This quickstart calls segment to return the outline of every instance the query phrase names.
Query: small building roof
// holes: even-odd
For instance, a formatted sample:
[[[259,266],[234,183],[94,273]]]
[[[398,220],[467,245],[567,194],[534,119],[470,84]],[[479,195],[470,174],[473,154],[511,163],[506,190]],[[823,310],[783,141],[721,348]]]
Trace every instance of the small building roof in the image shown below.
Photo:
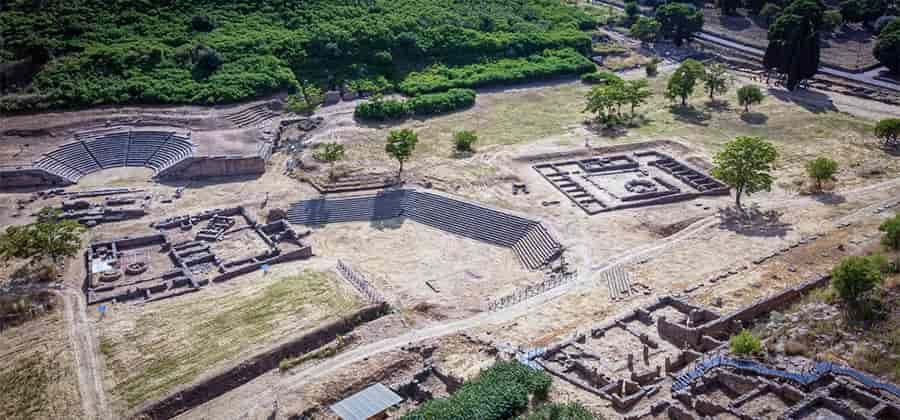
[[[401,402],[403,399],[384,385],[380,383],[376,383],[357,393],[341,401],[330,406],[331,410],[337,414],[342,420],[365,420],[380,413],[393,406]]]

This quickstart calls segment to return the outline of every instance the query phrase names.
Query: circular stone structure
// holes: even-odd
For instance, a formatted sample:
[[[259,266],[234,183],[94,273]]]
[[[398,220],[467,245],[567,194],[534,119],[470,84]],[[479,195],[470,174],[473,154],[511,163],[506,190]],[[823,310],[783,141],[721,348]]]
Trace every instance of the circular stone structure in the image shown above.
[[[130,264],[126,266],[125,270],[125,274],[133,276],[133,275],[137,275],[146,272],[149,266],[144,262],[136,262]]]
[[[654,192],[658,191],[658,186],[653,182],[649,180],[635,179],[626,182],[625,186],[626,190],[633,193],[640,194]]]

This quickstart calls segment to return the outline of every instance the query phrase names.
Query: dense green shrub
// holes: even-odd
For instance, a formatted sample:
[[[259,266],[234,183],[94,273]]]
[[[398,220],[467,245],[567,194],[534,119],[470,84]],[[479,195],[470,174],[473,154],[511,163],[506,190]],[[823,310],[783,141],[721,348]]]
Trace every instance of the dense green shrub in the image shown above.
[[[353,117],[364,120],[372,120],[381,121],[404,118],[409,114],[409,109],[406,101],[390,99],[386,100],[376,96],[370,100],[358,104],[355,109]]]
[[[388,84],[381,81],[401,80],[408,70],[441,62],[452,67],[534,55],[547,49],[589,52],[591,38],[581,30],[595,28],[598,18],[556,0],[486,0],[474,3],[439,0],[373,0],[364,2],[209,0],[205,1],[173,0],[162,2],[111,0],[74,0],[62,2],[12,1],[0,8],[0,61],[13,61],[31,57],[40,63],[49,60],[20,99],[1,99],[0,106],[9,111],[48,107],[124,103],[204,103],[234,101],[296,87],[297,80],[308,80],[327,90],[355,80],[377,81],[373,93]],[[198,66],[191,53],[200,44],[218,53],[202,56]]]
[[[470,89],[451,89],[446,92],[419,95],[407,101],[407,108],[413,113],[417,115],[429,115],[443,113],[470,107],[475,104],[476,92]]]
[[[467,130],[463,130],[455,133],[453,137],[455,150],[458,152],[463,153],[474,152],[473,144],[477,141],[478,137],[474,131]]]
[[[528,407],[529,394],[546,395],[552,382],[550,377],[545,373],[533,370],[515,361],[511,362],[500,362],[480,374],[477,378],[462,385],[454,394],[447,398],[431,400],[404,416],[402,420],[495,420],[512,418]]]
[[[598,71],[600,72],[589,73],[582,75],[581,78],[582,82],[589,84],[619,84],[623,83],[623,79],[617,75],[611,72],[605,71]]]
[[[559,50],[547,50],[540,54],[532,55],[526,58],[512,58],[454,67],[439,65],[433,66],[423,71],[410,73],[399,85],[398,89],[405,94],[414,95],[447,90],[453,88],[471,88],[489,85],[508,84],[531,80],[544,79],[569,74],[580,74],[592,71],[596,68],[588,59],[573,49],[563,49]]]
[[[735,354],[740,355],[748,355],[758,353],[762,348],[760,339],[756,337],[753,333],[746,329],[743,329],[740,333],[730,338],[729,343],[731,351]]]

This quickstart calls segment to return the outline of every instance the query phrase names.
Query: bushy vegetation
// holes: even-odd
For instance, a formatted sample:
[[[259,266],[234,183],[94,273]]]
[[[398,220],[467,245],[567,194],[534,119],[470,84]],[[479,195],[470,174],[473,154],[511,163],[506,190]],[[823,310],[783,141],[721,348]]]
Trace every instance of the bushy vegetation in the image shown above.
[[[423,71],[410,73],[398,86],[398,90],[408,95],[416,95],[424,93],[443,91],[453,88],[471,88],[489,85],[498,85],[516,83],[528,80],[546,79],[568,74],[582,74],[595,70],[594,64],[579,52],[570,48],[565,49],[549,50],[523,58],[509,58],[475,64],[452,67],[444,65],[435,65]]]
[[[407,101],[408,108],[413,114],[421,116],[444,113],[467,108],[475,104],[476,92],[470,89],[451,89],[446,92],[438,93],[425,94],[414,97]]]
[[[296,89],[299,80],[309,80],[325,89],[357,83],[376,89],[401,79],[408,69],[439,63],[456,66],[529,56],[551,48],[588,52],[591,40],[582,30],[594,28],[597,18],[556,0],[527,0],[512,2],[497,0],[451,2],[440,0],[375,0],[363,2],[339,2],[320,0],[297,2],[274,1],[174,0],[164,2],[77,0],[62,2],[40,2],[13,0],[0,9],[0,61],[31,60],[42,66],[30,86],[19,95],[6,97],[0,104],[5,112],[57,106],[134,103],[209,103],[241,100],[283,89]]]
[[[834,181],[839,166],[837,162],[826,157],[819,157],[811,161],[807,162],[806,167],[807,174],[815,183],[815,191],[822,191],[824,181]]]
[[[732,353],[739,355],[751,355],[760,352],[761,348],[762,348],[760,339],[747,329],[743,329],[740,333],[731,337],[729,341],[729,345]]]
[[[444,92],[419,95],[408,100],[384,99],[380,96],[376,96],[369,100],[358,104],[355,109],[354,116],[359,119],[380,121],[401,119],[413,114],[421,116],[445,113],[470,107],[475,104],[476,92],[470,89],[451,89]]]
[[[588,73],[581,75],[581,81],[588,84],[619,84],[623,83],[623,79],[617,75],[611,72],[605,71],[597,71],[599,72]]]
[[[895,151],[900,151],[900,118],[890,118],[881,120],[877,123],[874,129],[874,134],[879,140],[884,148]]]
[[[882,244],[889,249],[896,251],[900,250],[900,215],[895,215],[895,216],[883,222],[879,227],[879,231],[883,232],[884,234],[882,238]]]
[[[75,255],[81,244],[81,235],[86,229],[74,220],[59,220],[59,211],[49,208],[44,208],[38,214],[38,220],[30,224],[17,226],[8,226],[0,236],[0,259],[7,260],[15,258],[29,260],[36,262],[42,259],[47,259],[54,263],[59,263],[63,258]]]
[[[463,420],[491,420],[508,419],[522,412],[528,406],[530,394],[540,399],[546,396],[552,381],[546,373],[535,371],[515,361],[510,362],[500,362],[483,372],[476,378],[462,385],[454,394],[447,398],[431,400],[404,416],[402,420],[440,420],[444,419]]]
[[[393,120],[405,118],[408,114],[409,109],[405,101],[393,99],[383,99],[380,95],[373,97],[367,101],[359,103],[355,108],[354,113],[355,118],[366,120],[373,120],[378,121]]]
[[[832,271],[831,287],[847,303],[849,312],[853,318],[862,319],[872,319],[876,308],[881,301],[871,293],[881,286],[883,269],[886,265],[883,257],[850,256],[843,259]]]
[[[466,130],[465,130],[454,133],[454,146],[456,151],[462,153],[470,153],[474,151],[473,145],[478,139],[477,135],[474,131]]]

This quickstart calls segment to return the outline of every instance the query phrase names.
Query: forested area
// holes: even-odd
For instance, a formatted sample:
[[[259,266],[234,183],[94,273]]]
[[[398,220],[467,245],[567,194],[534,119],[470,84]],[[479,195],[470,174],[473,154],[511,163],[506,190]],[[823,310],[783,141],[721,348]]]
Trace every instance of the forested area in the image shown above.
[[[579,71],[588,61],[572,51],[587,53],[591,43],[584,30],[595,26],[594,17],[556,0],[359,0],[355,1],[219,0],[11,0],[0,5],[0,61],[11,67],[36,69],[36,74],[28,74],[31,83],[2,98],[0,109],[7,111],[127,103],[184,103],[207,104],[242,100],[308,83],[327,89],[343,85],[379,91],[400,84],[410,93],[428,92]],[[488,70],[489,76],[452,75],[460,65],[468,75],[473,69]],[[413,81],[402,82],[413,71]],[[444,79],[470,80],[450,83]]]

